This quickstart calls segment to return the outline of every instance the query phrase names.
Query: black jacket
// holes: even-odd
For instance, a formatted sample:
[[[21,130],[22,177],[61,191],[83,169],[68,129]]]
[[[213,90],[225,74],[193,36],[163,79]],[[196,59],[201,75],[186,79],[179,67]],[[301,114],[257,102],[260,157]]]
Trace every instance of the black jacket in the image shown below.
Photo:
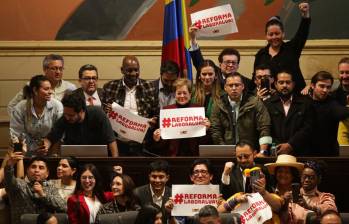
[[[151,192],[150,185],[148,184],[136,188],[135,190],[134,188],[134,193],[138,201],[138,204],[142,205],[140,206],[142,207],[147,204],[154,204]],[[171,196],[171,188],[167,186],[165,186],[165,190],[162,202],[161,211],[162,209],[162,221],[163,223],[167,223],[167,220],[170,216],[170,214],[166,212],[165,208],[165,204],[169,199]]]
[[[308,155],[321,157],[322,156],[339,156],[339,145],[337,139],[338,126],[340,121],[344,119],[349,117],[349,109],[344,106],[340,105],[334,98],[329,98],[324,101],[313,101],[315,112],[315,116],[314,127],[312,131],[311,146],[310,150]]]
[[[272,126],[271,128],[271,132],[273,143],[279,144],[284,143],[289,143],[293,148],[295,156],[305,156],[309,152],[311,132],[313,128],[313,117],[315,113],[311,99],[305,96],[298,95],[294,95],[292,101],[290,108],[288,112],[287,116],[285,116],[283,105],[279,96],[275,95],[270,98],[264,101],[265,105],[269,112],[271,119]]]
[[[269,44],[265,47],[259,50],[255,56],[254,69],[258,66],[262,64],[266,64],[271,67],[271,71],[274,76],[282,71],[287,71],[291,73],[296,84],[294,92],[299,93],[306,85],[304,78],[300,69],[299,60],[302,51],[308,36],[310,26],[311,18],[302,18],[300,25],[296,34],[290,41],[282,43],[279,53],[273,57],[269,54]]]

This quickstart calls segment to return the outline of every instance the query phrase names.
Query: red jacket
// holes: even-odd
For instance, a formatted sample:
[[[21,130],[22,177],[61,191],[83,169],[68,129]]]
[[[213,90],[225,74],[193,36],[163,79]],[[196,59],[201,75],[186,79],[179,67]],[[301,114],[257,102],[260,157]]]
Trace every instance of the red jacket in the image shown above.
[[[73,195],[68,198],[67,206],[68,208],[67,212],[70,224],[89,224],[89,218],[90,214],[89,209],[84,198],[84,194],[82,193],[78,195]],[[111,201],[114,199],[113,194],[112,192],[104,192],[104,196],[107,202]]]

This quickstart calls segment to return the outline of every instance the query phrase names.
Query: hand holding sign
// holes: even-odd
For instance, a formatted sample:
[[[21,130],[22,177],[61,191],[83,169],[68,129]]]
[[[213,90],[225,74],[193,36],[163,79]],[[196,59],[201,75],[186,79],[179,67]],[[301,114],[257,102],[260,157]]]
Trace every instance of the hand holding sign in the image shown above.
[[[204,10],[191,14],[191,19],[193,24],[197,29],[197,34],[201,36],[213,37],[214,36],[220,36],[232,33],[238,32],[233,12],[230,4],[220,6]]]

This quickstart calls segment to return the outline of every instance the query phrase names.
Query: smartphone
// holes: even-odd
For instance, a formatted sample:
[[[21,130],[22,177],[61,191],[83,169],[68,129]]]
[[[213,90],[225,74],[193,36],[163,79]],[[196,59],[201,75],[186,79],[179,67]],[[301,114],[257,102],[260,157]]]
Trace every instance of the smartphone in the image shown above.
[[[298,183],[292,183],[292,194],[293,202],[298,202],[300,198],[300,184]]]
[[[23,150],[22,151],[23,144],[19,142],[18,143],[14,143],[14,152],[22,152]]]
[[[266,89],[269,91],[270,89],[270,83],[269,78],[262,78],[261,81],[261,89],[265,88]]]
[[[250,175],[251,187],[255,181],[259,179],[260,179],[260,170],[254,170],[250,172]]]

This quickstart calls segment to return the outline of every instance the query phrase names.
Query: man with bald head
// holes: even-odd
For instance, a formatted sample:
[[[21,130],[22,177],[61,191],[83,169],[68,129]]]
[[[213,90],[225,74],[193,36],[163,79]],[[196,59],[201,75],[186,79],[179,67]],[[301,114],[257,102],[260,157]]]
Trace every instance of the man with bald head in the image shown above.
[[[132,112],[140,116],[151,119],[149,120],[154,122],[155,117],[158,113],[158,103],[155,91],[154,85],[150,82],[140,79],[140,66],[137,57],[130,55],[124,57],[122,63],[121,72],[123,76],[121,79],[111,81],[105,84],[103,88],[105,92],[104,98],[104,102],[107,112],[109,111],[113,102],[115,102]],[[122,156],[143,156],[143,145],[125,138],[118,137],[118,142],[119,154]]]

